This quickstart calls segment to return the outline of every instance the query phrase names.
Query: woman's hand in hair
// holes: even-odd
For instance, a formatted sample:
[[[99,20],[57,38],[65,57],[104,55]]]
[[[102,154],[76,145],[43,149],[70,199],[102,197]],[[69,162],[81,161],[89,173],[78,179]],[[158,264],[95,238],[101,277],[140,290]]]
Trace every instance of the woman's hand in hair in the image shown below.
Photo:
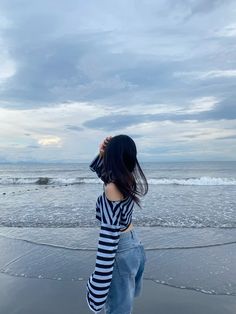
[[[112,137],[113,136],[109,136],[105,138],[99,145],[99,152],[100,156],[101,156],[103,157],[105,149],[108,143]]]

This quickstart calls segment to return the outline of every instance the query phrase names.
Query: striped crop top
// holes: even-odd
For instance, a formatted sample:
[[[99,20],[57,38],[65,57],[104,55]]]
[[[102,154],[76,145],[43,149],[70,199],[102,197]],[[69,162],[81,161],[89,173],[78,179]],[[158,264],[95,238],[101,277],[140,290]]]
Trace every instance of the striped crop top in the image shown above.
[[[99,313],[102,309],[106,301],[112,278],[113,268],[117,249],[121,231],[131,223],[132,219],[132,214],[134,205],[134,201],[130,197],[117,201],[111,201],[106,197],[105,190],[97,199],[96,204],[96,217],[101,223],[97,248],[95,269],[89,278],[86,285],[87,290],[86,293],[86,298],[89,308],[95,313]],[[96,172],[98,177],[105,183],[106,181],[103,166],[103,158],[98,154],[92,161],[89,166],[91,170]]]

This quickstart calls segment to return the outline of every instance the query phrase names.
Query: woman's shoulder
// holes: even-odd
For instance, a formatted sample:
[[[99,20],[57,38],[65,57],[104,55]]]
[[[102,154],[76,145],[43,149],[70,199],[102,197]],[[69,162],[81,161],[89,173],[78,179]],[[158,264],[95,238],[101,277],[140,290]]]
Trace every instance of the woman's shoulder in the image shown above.
[[[123,200],[124,198],[124,197],[114,182],[111,182],[107,183],[104,187],[104,191],[107,198],[112,201],[116,201]]]

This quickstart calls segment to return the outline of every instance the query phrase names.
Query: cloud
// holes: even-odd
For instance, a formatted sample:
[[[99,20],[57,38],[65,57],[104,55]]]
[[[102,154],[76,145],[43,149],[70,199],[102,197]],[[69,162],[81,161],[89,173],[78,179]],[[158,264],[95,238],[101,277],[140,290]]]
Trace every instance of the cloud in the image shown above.
[[[191,101],[190,102],[189,108],[187,108],[184,110],[185,114],[194,113],[198,113],[208,111],[206,112],[213,110],[220,101],[215,97],[213,96],[209,97],[201,97],[197,99],[195,99]]]
[[[232,23],[232,24],[227,25],[220,30],[215,33],[217,35],[215,36],[224,37],[236,37],[236,23]]]
[[[111,114],[103,116],[97,117],[95,119],[84,121],[83,126],[94,129],[100,129],[108,131],[119,129],[122,127],[127,127],[130,125],[137,125],[140,123],[156,121],[164,121],[169,120],[173,121],[198,120],[205,120],[218,119],[220,115],[226,119],[235,119],[236,115],[235,106],[231,109],[229,105],[229,115],[221,103],[220,100],[213,96],[209,96],[207,97],[202,97],[190,100],[184,104],[177,106],[170,106],[162,104],[161,103],[160,108],[158,104],[154,105],[147,105],[143,107],[133,105],[132,108],[120,107],[119,110],[114,110]]]
[[[76,101],[90,101],[116,104],[128,99],[133,102],[138,99],[145,103],[150,102],[150,96],[154,104],[158,98],[162,101],[169,95],[173,94],[173,100],[177,91],[189,87],[176,81],[172,74],[192,66],[205,67],[205,63],[211,62],[207,58],[215,54],[216,65],[220,61],[216,56],[222,48],[221,42],[209,40],[208,36],[213,35],[207,27],[207,23],[212,23],[216,27],[220,27],[218,20],[222,10],[230,17],[231,4],[217,1],[183,1],[176,5],[171,2],[162,1],[158,4],[150,0],[148,7],[142,0],[139,4],[120,2],[115,9],[113,5],[101,0],[99,7],[94,7],[91,2],[84,3],[80,1],[73,3],[72,8],[54,1],[29,5],[27,11],[22,10],[19,5],[12,6],[10,2],[4,0],[1,5],[7,21],[1,33],[5,48],[9,53],[9,58],[14,66],[14,70],[2,86],[1,93],[1,98],[7,106],[25,108],[44,106],[69,100]],[[193,16],[186,21],[184,16],[190,14],[202,13],[206,15],[201,24]],[[51,10],[56,3],[57,10]],[[210,76],[219,74],[213,71]],[[224,54],[228,47],[224,45]],[[198,84],[199,91],[203,88]]]
[[[10,56],[8,51],[5,47],[4,42],[0,37],[0,62],[1,66],[0,77],[0,93],[3,85],[6,80],[15,75],[16,71],[16,66],[14,61]],[[1,25],[1,20],[0,23]]]
[[[232,70],[234,69],[230,70],[215,70],[204,72],[205,71],[199,72],[201,71],[183,72],[174,72],[173,75],[175,77],[186,77],[186,78],[206,80],[206,79],[223,78],[232,78],[236,77],[236,70]]]
[[[149,114],[144,117],[140,113],[135,116],[129,115],[120,115],[118,120],[115,115],[113,121],[109,106],[97,107],[90,104],[69,103],[47,108],[47,107],[29,110],[1,109],[0,114],[1,133],[3,139],[0,146],[0,155],[5,151],[5,158],[12,161],[19,160],[39,160],[43,160],[87,161],[97,152],[99,142],[108,135],[127,134],[135,139],[138,147],[140,158],[146,160],[173,160],[190,159],[201,160],[211,158],[214,150],[214,159],[222,158],[222,151],[225,151],[225,158],[232,159],[235,139],[227,138],[235,134],[236,120],[227,120],[227,125],[224,119],[209,120],[208,117],[201,121],[195,118],[201,114],[212,113],[215,109],[205,112],[191,113],[183,115],[177,114],[168,116],[165,112],[154,115]],[[218,141],[218,137],[225,137],[230,144],[229,149],[224,149],[224,140]],[[88,112],[92,117],[100,116],[99,125],[95,118],[88,126]],[[70,132],[72,127],[79,128],[79,132]]]
[[[216,138],[218,140],[224,140],[227,139],[225,140],[230,139],[228,140],[236,139],[236,134],[232,134],[234,135],[225,136]]]
[[[162,158],[184,158],[188,153],[190,158],[201,158],[201,140],[210,147],[204,151],[204,158],[223,158],[223,148],[224,140],[231,144],[231,153],[225,150],[225,159],[232,159],[236,152],[233,145],[232,130],[235,126],[236,115],[235,96],[236,59],[235,40],[235,2],[214,0],[209,1],[197,0],[177,1],[120,1],[115,3],[102,0],[97,3],[79,0],[68,3],[43,0],[39,2],[24,1],[28,10],[23,9],[22,3],[3,0],[0,4],[1,13],[0,22],[0,131],[1,135],[0,154],[12,160],[25,158],[29,155],[33,159],[88,160],[95,150],[99,138],[105,137],[108,133],[128,133],[135,137],[145,159],[149,160],[161,154]]]
[[[183,8],[185,8],[188,13],[185,17],[185,20],[190,18],[194,15],[199,14],[205,14],[210,13],[216,9],[217,9],[223,5],[222,1],[218,0],[207,0],[209,1],[201,0],[181,0],[180,3],[181,3]]]
[[[37,149],[41,147],[38,145],[29,145],[25,147],[31,149]]]
[[[83,128],[79,126],[69,125],[65,125],[66,129],[74,131],[78,131],[78,132],[83,130]]]
[[[60,138],[56,136],[46,136],[48,137],[41,138],[38,140],[38,144],[42,145],[43,146],[61,146],[61,138]]]

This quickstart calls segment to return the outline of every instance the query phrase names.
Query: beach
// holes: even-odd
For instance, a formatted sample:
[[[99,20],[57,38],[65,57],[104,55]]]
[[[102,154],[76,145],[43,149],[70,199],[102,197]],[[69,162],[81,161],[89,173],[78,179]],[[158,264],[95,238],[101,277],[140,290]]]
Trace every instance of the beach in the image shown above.
[[[66,314],[85,314],[94,313],[89,310],[84,297],[84,282],[66,282],[50,280],[46,279],[42,280],[31,278],[32,279],[10,277],[4,274],[0,274],[0,313],[5,314]],[[135,299],[133,313],[131,314],[140,314],[147,313],[154,314],[158,313],[163,314],[207,314],[211,313],[218,314],[234,314],[236,311],[236,302],[235,297],[221,296],[211,296],[191,291],[185,291],[180,289],[163,286],[144,279],[143,286],[143,295]]]
[[[96,247],[96,234],[99,230],[95,228],[61,228],[43,228],[36,230],[32,228],[14,228],[0,227],[0,245],[1,249],[0,264],[0,314],[41,314],[80,313],[84,314],[91,313],[87,305],[85,297],[85,287],[86,281],[94,266]],[[170,242],[167,237],[178,238],[176,233],[174,236],[173,230],[164,231],[160,228],[155,230],[143,227],[136,227],[136,231],[146,248],[147,260],[143,283],[143,290],[141,296],[134,299],[133,314],[154,313],[192,313],[215,313],[224,314],[236,312],[236,295],[228,295],[222,291],[215,294],[212,290],[198,289],[197,284],[194,285],[191,277],[192,287],[183,286],[197,267],[196,258],[192,257],[192,267],[186,268],[185,275],[181,273],[181,269],[176,265],[180,262],[176,256],[175,261],[176,266],[170,261],[170,257],[163,254],[163,250],[156,250],[161,254],[156,258],[149,238],[159,239],[163,246]],[[171,264],[174,272],[180,272],[180,277],[175,278],[172,282],[164,279]],[[235,267],[231,264],[231,284],[235,285]],[[65,232],[71,240],[68,246],[64,246],[64,236]],[[160,282],[151,279],[151,272],[155,278],[155,269],[159,274]],[[235,250],[235,244],[228,244],[230,251]],[[46,243],[51,235],[51,245]],[[171,251],[176,255],[173,249],[165,251]],[[229,267],[229,262],[223,266]],[[209,257],[207,265],[211,262]],[[204,282],[204,278],[198,277]],[[222,290],[224,285],[220,284]],[[182,258],[186,259],[186,255]]]
[[[191,313],[224,314],[236,312],[236,215],[236,162],[192,162],[190,163],[144,163],[143,168],[149,183],[149,192],[141,201],[142,208],[134,207],[132,221],[136,232],[145,247],[147,260],[144,272],[143,290],[141,296],[135,299],[133,314],[154,313]],[[16,165],[7,164],[1,165],[0,188],[0,314],[91,313],[86,302],[86,282],[94,270],[100,225],[95,216],[96,212],[95,202],[102,191],[102,182],[88,168],[88,164],[38,164]]]

